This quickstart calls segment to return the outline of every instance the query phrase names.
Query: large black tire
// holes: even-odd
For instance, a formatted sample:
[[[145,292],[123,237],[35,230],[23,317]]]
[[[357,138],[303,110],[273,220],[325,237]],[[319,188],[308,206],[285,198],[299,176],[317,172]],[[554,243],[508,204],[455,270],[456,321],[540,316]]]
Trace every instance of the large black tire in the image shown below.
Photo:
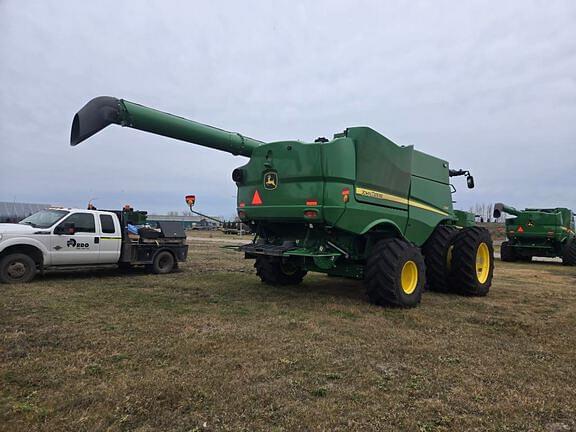
[[[254,264],[256,271],[262,282],[271,285],[296,285],[301,283],[307,272],[296,264],[288,260],[283,260],[279,257],[268,256],[264,255],[258,255]]]
[[[431,291],[446,292],[450,291],[449,280],[451,256],[453,242],[459,231],[455,226],[439,225],[422,247],[426,266],[426,276],[427,286]]]
[[[501,245],[500,253],[501,261],[508,262],[514,262],[518,260],[518,258],[513,248],[511,247],[510,246],[508,241],[504,241]]]
[[[576,241],[574,238],[567,241],[563,251],[562,261],[564,265],[571,266],[576,266]]]
[[[171,252],[164,250],[156,254],[154,258],[150,269],[153,273],[158,274],[165,274],[169,273],[173,271],[175,267],[175,259]]]
[[[367,294],[372,303],[382,306],[390,306],[407,308],[416,306],[420,303],[426,280],[426,269],[424,259],[419,248],[402,239],[385,239],[379,241],[372,250],[366,264],[365,283]]]
[[[9,284],[26,283],[31,281],[36,276],[36,263],[30,256],[20,253],[15,253],[4,256],[0,261],[0,282]]]
[[[466,295],[475,296],[483,296],[487,295],[491,286],[494,266],[493,249],[492,239],[487,229],[480,227],[469,227],[461,230],[454,240],[452,255],[450,282],[451,289],[456,292]]]

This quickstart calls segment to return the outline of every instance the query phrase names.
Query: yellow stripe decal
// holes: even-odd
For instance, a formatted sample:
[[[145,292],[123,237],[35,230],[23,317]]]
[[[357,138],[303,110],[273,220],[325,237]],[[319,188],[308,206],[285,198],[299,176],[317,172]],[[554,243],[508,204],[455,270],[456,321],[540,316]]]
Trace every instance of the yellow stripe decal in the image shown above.
[[[446,216],[449,214],[436,208],[423,203],[394,195],[389,194],[381,192],[358,187],[357,186],[355,190],[357,195],[359,195],[376,199],[385,200],[398,203],[407,205],[429,211],[434,212]]]

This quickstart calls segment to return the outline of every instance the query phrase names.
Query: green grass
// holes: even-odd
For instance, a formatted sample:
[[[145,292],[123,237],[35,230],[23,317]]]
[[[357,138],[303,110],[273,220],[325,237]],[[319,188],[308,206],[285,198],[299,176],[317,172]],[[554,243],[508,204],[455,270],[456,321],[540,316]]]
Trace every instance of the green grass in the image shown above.
[[[123,274],[113,270],[49,274],[26,286],[1,286],[0,313],[0,431],[55,430],[86,431],[227,430],[407,430],[426,431],[475,430],[513,431],[562,430],[575,427],[576,377],[574,362],[576,355],[576,270],[554,264],[497,264],[493,291],[484,299],[425,293],[421,307],[411,310],[384,309],[367,304],[361,282],[310,274],[300,287],[272,288],[261,284],[253,273],[252,262],[215,244],[192,243],[189,260],[178,273],[158,277],[139,271]]]

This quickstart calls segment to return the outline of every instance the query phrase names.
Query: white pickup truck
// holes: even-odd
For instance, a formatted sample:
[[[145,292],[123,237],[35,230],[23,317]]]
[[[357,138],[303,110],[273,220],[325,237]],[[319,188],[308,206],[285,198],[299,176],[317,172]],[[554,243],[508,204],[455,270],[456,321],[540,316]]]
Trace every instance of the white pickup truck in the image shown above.
[[[145,265],[152,272],[161,274],[171,272],[181,262],[186,260],[188,248],[184,231],[181,226],[173,223],[160,224],[160,230],[141,229],[130,235],[128,227],[135,219],[145,218],[146,212],[88,210],[68,208],[50,208],[36,213],[17,223],[0,223],[0,283],[23,283],[31,281],[39,270],[56,267],[83,266],[117,264],[121,267],[136,265]]]

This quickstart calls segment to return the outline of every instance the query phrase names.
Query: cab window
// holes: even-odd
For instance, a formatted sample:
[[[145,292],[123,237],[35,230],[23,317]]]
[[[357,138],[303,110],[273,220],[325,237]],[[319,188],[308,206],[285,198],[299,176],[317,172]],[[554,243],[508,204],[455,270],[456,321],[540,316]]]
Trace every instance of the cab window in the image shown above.
[[[115,233],[115,228],[113,219],[111,215],[100,215],[100,220],[103,234],[104,233]]]
[[[75,227],[75,231],[78,233],[82,232],[87,233],[95,233],[95,220],[93,215],[89,213],[75,213],[66,218],[64,221],[59,224],[59,227],[63,227],[63,225],[69,223],[73,223]]]

